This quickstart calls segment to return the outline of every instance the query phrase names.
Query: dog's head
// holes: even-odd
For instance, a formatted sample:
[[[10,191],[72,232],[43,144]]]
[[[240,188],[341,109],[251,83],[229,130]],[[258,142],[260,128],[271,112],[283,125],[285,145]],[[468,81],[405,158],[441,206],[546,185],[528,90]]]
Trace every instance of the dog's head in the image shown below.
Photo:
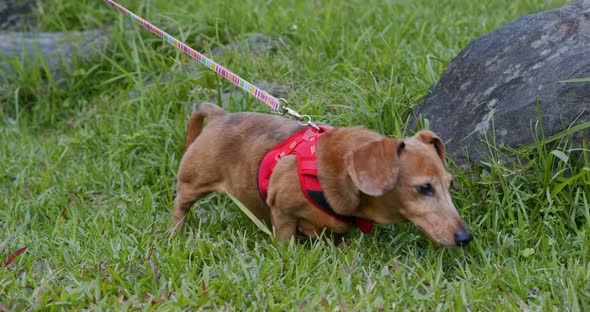
[[[411,137],[397,140],[384,137],[367,143],[356,148],[345,155],[345,162],[348,174],[365,202],[362,206],[362,214],[379,223],[388,224],[409,220],[428,235],[433,240],[447,246],[465,246],[472,240],[472,236],[463,223],[451,199],[450,192],[453,181],[444,164],[445,156],[445,147],[440,138],[430,131],[421,131]]]

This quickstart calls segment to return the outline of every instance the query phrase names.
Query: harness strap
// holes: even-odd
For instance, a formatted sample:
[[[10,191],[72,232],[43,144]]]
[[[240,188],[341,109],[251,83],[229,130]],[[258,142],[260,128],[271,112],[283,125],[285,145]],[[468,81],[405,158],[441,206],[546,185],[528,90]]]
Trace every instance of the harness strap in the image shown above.
[[[326,126],[319,126],[319,130],[312,128],[308,128],[298,132],[276,146],[267,153],[263,159],[259,168],[258,175],[258,187],[259,193],[265,203],[268,196],[268,189],[271,175],[276,165],[281,158],[288,155],[295,154],[297,161],[297,166],[300,185],[302,192],[309,202],[325,213],[340,221],[355,224],[364,233],[369,233],[372,229],[373,223],[371,220],[349,216],[343,216],[336,213],[326,199],[318,178],[317,162],[316,160],[317,142],[323,132],[331,128]]]

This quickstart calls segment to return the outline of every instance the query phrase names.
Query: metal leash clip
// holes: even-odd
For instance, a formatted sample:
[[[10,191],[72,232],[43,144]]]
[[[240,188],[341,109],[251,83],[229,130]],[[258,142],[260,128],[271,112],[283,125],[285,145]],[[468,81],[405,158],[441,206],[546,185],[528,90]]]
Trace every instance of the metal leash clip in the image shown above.
[[[321,130],[309,115],[302,115],[297,112],[289,107],[287,101],[283,98],[278,99],[283,103],[279,108],[277,112],[278,114],[282,116],[287,115],[296,119],[301,126],[310,126],[317,130]]]

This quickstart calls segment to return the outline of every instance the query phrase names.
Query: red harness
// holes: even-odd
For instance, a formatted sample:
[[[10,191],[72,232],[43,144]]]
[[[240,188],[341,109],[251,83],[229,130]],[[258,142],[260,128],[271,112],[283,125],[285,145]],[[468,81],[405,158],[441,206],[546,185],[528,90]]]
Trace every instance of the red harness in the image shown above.
[[[276,146],[267,153],[261,162],[258,173],[258,189],[262,198],[266,203],[270,179],[276,165],[281,158],[288,155],[296,154],[298,173],[301,189],[305,197],[315,206],[336,219],[345,222],[355,224],[364,233],[368,233],[372,230],[373,222],[367,219],[338,215],[329,204],[326,199],[319,181],[316,160],[316,147],[317,141],[324,133],[324,132],[332,128],[325,126],[320,126],[320,131],[310,127],[294,134],[287,139]]]

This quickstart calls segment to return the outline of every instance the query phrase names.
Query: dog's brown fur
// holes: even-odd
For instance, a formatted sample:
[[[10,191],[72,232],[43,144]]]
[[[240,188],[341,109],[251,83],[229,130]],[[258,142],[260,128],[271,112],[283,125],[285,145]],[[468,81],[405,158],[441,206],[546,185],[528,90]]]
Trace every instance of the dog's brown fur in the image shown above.
[[[455,232],[467,231],[450,198],[449,189],[452,178],[444,166],[445,148],[441,140],[431,131],[422,131],[411,137],[403,139],[391,139],[364,128],[335,128],[326,132],[318,141],[317,150],[318,175],[327,200],[336,212],[342,215],[366,218],[382,224],[390,224],[409,220],[419,227],[433,240],[445,245],[455,245]],[[252,113],[241,113],[229,114],[213,104],[204,103],[192,114],[186,134],[185,151],[178,173],[177,196],[174,205],[173,226],[180,231],[184,226],[186,214],[196,200],[211,192],[229,193],[236,197],[260,219],[271,222],[275,233],[282,240],[288,240],[299,233],[313,238],[325,229],[330,233],[343,234],[352,230],[354,226],[331,217],[314,206],[304,196],[299,185],[295,156],[284,157],[277,164],[270,180],[267,203],[263,202],[257,190],[257,171],[263,157],[273,147],[302,128],[296,122],[272,115]],[[420,194],[417,186],[431,183],[433,191],[431,196]],[[203,128],[204,118],[208,119],[208,125]]]

